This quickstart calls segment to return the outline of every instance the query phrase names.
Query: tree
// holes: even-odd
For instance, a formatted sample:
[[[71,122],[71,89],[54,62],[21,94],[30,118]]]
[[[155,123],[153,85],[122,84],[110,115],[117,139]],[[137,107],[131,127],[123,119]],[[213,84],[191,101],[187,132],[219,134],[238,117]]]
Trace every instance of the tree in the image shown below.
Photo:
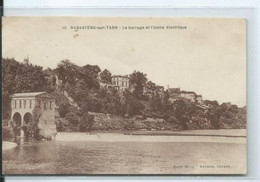
[[[146,85],[148,89],[152,91],[152,92],[156,90],[156,84],[151,81],[148,81]]]
[[[57,74],[59,79],[63,81],[61,82],[64,84],[68,83],[72,85],[75,85],[79,78],[80,68],[80,67],[72,63],[68,60],[62,60],[58,65],[55,71]]]
[[[32,137],[34,137],[38,139],[39,139],[39,134],[38,127],[39,121],[42,115],[42,112],[40,108],[38,107],[40,106],[35,106],[32,112],[32,122],[29,122],[29,124],[28,128],[31,132],[32,133]]]
[[[139,100],[144,98],[143,95],[143,89],[147,81],[146,74],[143,73],[138,71],[133,71],[135,72],[130,75],[130,83],[134,88],[133,94],[134,98],[139,99]]]
[[[92,127],[94,123],[94,116],[87,113],[83,113],[82,117],[80,118],[79,125],[79,131],[84,132],[91,130]]]
[[[86,99],[89,95],[90,91],[86,83],[82,80],[81,80],[75,85],[77,86],[69,88],[72,90],[70,91],[72,98],[75,99],[73,100],[79,104],[77,105],[81,105],[83,101],[84,103],[85,101],[85,97]]]
[[[171,116],[174,116],[175,115],[174,112],[173,104],[169,101],[170,95],[167,89],[164,93],[164,96],[162,100],[162,111],[164,114],[164,118],[166,119]]]
[[[218,101],[214,100],[215,101],[206,100],[203,102],[207,105],[211,105],[209,106],[215,107],[219,106],[219,105]]]
[[[104,70],[100,73],[100,77],[102,82],[107,84],[111,84],[112,80],[112,76],[111,72],[106,69]]]
[[[163,104],[162,100],[159,95],[160,94],[156,94],[153,96],[152,97],[150,101],[150,105],[153,112],[157,113],[161,113],[163,108]]]
[[[221,108],[219,107],[217,108],[213,108],[209,110],[208,115],[208,119],[209,119],[211,124],[215,129],[219,129],[220,127],[220,122],[221,112]]]
[[[68,103],[61,103],[61,105],[60,105],[58,110],[59,112],[60,117],[63,118],[69,113],[70,109],[70,104]]]
[[[195,112],[195,107],[192,102],[182,100],[178,100],[174,102],[175,106],[175,115],[178,121],[180,121],[180,122],[182,129],[189,129],[188,126],[189,121],[191,121],[191,118],[192,116]]]
[[[70,112],[66,115],[65,119],[71,124],[75,126],[77,126],[79,123],[79,119],[76,113],[72,112]]]
[[[129,90],[125,90],[123,94],[124,96],[123,112],[128,115],[130,116],[142,114],[142,111],[145,107],[141,102],[134,98],[132,94]]]
[[[86,86],[90,89],[99,89],[100,86],[98,80],[98,75],[101,70],[100,70],[99,66],[95,65],[86,65],[82,67],[82,71],[81,74],[80,79],[84,80],[84,82],[88,85]]]
[[[24,92],[36,92],[43,91],[47,90],[48,85],[42,67],[38,66],[35,66],[31,64],[23,64],[18,62],[12,58],[3,58],[2,61],[2,107],[3,105],[2,116],[4,118],[9,118],[11,109],[10,102],[10,95],[15,93]]]

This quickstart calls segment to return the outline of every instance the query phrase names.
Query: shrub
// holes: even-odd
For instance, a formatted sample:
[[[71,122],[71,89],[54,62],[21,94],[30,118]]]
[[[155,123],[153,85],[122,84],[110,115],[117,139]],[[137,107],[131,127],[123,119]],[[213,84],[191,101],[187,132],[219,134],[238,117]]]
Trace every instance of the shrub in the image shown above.
[[[80,118],[79,125],[79,131],[84,132],[88,131],[89,129],[90,131],[94,123],[94,116],[86,113]]]
[[[172,116],[168,117],[166,121],[169,123],[176,124],[178,123],[178,121],[175,116]]]
[[[70,112],[70,104],[66,103],[62,103],[59,107],[59,109],[58,109],[60,117],[63,118]]]
[[[74,112],[70,112],[67,114],[66,115],[65,119],[71,124],[75,126],[77,126],[79,123],[79,119],[77,115],[77,114],[74,113]]]
[[[58,132],[70,131],[69,126],[69,122],[66,120],[62,118],[55,118],[56,127]]]
[[[2,140],[9,140],[13,138],[14,136],[13,135],[12,128],[8,126],[3,126],[2,131]]]

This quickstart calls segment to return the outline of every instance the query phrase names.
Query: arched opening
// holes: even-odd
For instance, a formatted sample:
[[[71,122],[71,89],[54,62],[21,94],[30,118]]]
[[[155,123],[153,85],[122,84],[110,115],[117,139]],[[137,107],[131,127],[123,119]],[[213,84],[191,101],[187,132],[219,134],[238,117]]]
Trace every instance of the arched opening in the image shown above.
[[[24,116],[24,124],[27,125],[31,123],[33,119],[32,118],[32,114],[30,113],[26,113]]]
[[[25,139],[29,139],[27,138],[32,137],[33,131],[34,130],[33,123],[33,119],[32,114],[28,112],[28,113],[25,114],[24,117],[23,132],[24,130]]]
[[[13,117],[14,124],[13,129],[15,136],[16,138],[16,136],[20,136],[21,127],[22,123],[22,118],[20,114],[20,112],[19,114],[18,112],[14,114]]]

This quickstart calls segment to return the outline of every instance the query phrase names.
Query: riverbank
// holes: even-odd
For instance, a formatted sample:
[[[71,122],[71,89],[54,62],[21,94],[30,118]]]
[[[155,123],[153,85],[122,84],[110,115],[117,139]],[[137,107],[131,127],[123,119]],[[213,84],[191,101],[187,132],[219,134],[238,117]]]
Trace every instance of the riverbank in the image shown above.
[[[115,132],[117,131],[108,131],[104,132],[98,131],[93,131],[89,133],[82,133],[64,132],[58,133],[55,140],[58,141],[84,141],[117,142],[203,142],[226,143],[237,143],[246,144],[246,130],[191,130],[189,131],[131,131],[125,132],[121,131]]]
[[[180,131],[164,130],[148,130],[124,131],[111,130],[109,131],[105,130],[105,131],[100,130],[92,131],[87,134],[89,134],[93,135],[93,134],[112,133],[122,134],[127,135],[142,135],[161,136],[206,136],[233,137],[246,137],[247,134],[246,129],[221,129],[217,130],[184,130]]]
[[[16,143],[12,142],[3,141],[2,144],[2,150],[5,151],[16,147],[18,145]]]

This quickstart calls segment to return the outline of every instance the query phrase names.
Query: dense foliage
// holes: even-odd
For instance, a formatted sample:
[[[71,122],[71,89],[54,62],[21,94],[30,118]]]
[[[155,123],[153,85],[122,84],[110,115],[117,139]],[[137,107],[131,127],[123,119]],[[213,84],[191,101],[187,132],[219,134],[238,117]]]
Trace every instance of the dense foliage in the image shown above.
[[[97,65],[91,65],[79,66],[67,60],[61,61],[54,70],[49,68],[45,70],[41,67],[33,65],[28,62],[24,63],[20,63],[11,58],[2,59],[2,76],[3,118],[10,118],[10,100],[9,96],[14,93],[25,92],[47,91],[55,97],[58,108],[56,115],[56,122],[58,131],[80,131],[84,132],[89,130],[96,126],[95,120],[93,115],[88,112],[110,114],[118,116],[122,118],[133,118],[133,116],[140,115],[144,120],[139,122],[129,119],[125,123],[125,119],[114,121],[117,128],[133,129],[140,128],[148,128],[157,127],[157,129],[168,128],[182,130],[180,129],[242,128],[246,128],[246,108],[238,108],[237,106],[226,103],[219,105],[217,101],[210,101],[206,100],[205,104],[213,106],[209,110],[205,111],[197,107],[196,103],[183,99],[179,99],[174,102],[169,101],[170,96],[167,90],[161,96],[156,85],[156,84],[148,80],[146,74],[136,71],[129,75],[130,79],[130,89],[120,93],[115,89],[101,86],[100,82],[107,84],[111,84],[112,75],[110,71],[106,69],[102,71]],[[161,118],[168,124],[152,125],[146,120],[148,118]],[[154,93],[149,97],[144,94],[144,86]],[[107,125],[102,123],[103,129]]]
[[[1,117],[6,118],[10,117],[10,95],[15,93],[26,92],[36,92],[40,91],[47,90],[48,85],[42,67],[38,66],[35,66],[27,62],[26,64],[20,63],[16,61],[12,58],[13,59],[5,58],[7,59],[2,59],[2,106],[4,106],[2,112],[3,116]]]

